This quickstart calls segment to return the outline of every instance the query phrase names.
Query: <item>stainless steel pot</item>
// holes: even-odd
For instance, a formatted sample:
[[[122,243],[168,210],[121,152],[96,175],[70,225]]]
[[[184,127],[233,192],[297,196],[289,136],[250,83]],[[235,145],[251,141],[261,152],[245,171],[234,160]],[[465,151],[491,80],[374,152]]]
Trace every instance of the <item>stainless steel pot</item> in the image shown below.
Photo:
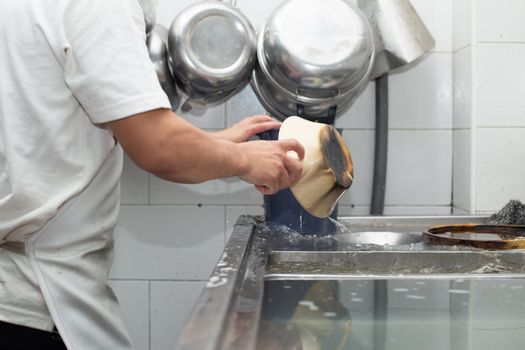
[[[167,42],[168,30],[163,26],[157,23],[147,38],[147,45],[151,61],[153,62],[160,84],[170,101],[172,110],[175,111],[178,107],[180,103],[180,97],[177,91],[176,85],[169,67],[166,40]]]
[[[271,15],[258,34],[257,51],[258,65],[252,77],[252,85],[261,102],[272,115],[281,119],[297,114],[312,120],[333,119],[349,108],[355,99],[366,85],[374,62],[374,45],[372,29],[368,21],[355,4],[344,0],[286,0]]]
[[[229,3],[215,0],[208,0],[191,5],[178,14],[170,27],[168,35],[168,49],[171,67],[179,86],[189,98],[182,108],[185,110],[221,102],[236,92],[248,82],[256,60],[256,33],[248,20],[239,10]]]
[[[260,102],[270,115],[282,120],[286,119],[289,116],[296,115],[312,121],[320,121],[331,125],[335,119],[349,109],[355,100],[366,86],[365,82],[352,92],[354,93],[343,98],[335,92],[333,96],[314,98],[305,96],[300,94],[293,94],[287,91],[280,89],[271,83],[260,71],[260,67],[256,67],[252,75],[251,85]]]
[[[371,75],[373,78],[378,77],[388,72],[408,64],[416,60],[434,47],[435,42],[432,36],[411,4],[409,0],[357,0],[357,5],[367,17],[372,26],[374,33],[376,52],[376,60],[373,71]]]

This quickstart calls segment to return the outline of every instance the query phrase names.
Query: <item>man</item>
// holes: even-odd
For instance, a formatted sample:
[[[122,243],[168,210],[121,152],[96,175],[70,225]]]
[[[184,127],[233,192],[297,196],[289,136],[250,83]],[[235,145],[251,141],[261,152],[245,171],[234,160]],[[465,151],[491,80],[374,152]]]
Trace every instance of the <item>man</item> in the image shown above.
[[[229,129],[213,134],[197,129],[171,112],[169,103],[158,82],[145,45],[145,25],[142,11],[136,0],[0,0],[0,322],[0,349],[50,348],[87,349],[132,349],[120,316],[116,299],[106,283],[113,252],[112,232],[117,220],[119,204],[118,186],[122,167],[122,149],[142,168],[169,181],[195,183],[217,178],[236,176],[252,184],[262,193],[273,193],[294,183],[302,172],[301,162],[287,156],[287,151],[294,151],[302,158],[304,150],[296,140],[244,142],[257,133],[279,125],[264,115],[249,118]]]

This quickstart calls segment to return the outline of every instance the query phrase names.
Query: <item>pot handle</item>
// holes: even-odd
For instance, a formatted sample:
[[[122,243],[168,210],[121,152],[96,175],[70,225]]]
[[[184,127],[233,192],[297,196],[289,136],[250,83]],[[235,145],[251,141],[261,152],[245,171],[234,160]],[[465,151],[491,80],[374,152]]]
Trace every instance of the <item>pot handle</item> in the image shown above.
[[[297,116],[298,116],[307,120],[315,122],[319,122],[324,124],[333,125],[335,121],[337,109],[337,106],[333,106],[329,107],[328,112],[326,117],[314,118],[312,118],[305,116],[305,106],[302,104],[297,104]]]

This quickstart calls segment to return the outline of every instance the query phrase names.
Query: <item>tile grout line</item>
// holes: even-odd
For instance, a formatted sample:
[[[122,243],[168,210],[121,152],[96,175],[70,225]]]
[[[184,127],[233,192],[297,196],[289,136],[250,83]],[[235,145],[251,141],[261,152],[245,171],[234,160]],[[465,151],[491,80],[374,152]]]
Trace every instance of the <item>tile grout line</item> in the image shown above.
[[[152,305],[151,298],[151,280],[148,280],[148,326],[148,349],[151,350],[151,345],[152,347],[151,340],[151,334],[152,328],[151,324],[152,316],[152,308],[151,303]]]

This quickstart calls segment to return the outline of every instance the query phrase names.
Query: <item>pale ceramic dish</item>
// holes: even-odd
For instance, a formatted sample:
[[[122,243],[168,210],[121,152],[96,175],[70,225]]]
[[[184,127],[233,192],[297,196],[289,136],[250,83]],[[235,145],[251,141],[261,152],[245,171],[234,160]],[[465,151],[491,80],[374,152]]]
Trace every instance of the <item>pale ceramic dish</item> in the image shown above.
[[[291,191],[301,206],[311,215],[321,218],[326,218],[331,214],[337,202],[351,185],[354,179],[353,166],[349,150],[342,137],[333,126],[325,124],[312,122],[295,116],[291,116],[285,119],[279,131],[279,140],[286,139],[297,139],[305,149],[305,154],[303,162],[303,170],[299,181],[291,187]],[[288,154],[295,158],[299,157],[293,151]]]

